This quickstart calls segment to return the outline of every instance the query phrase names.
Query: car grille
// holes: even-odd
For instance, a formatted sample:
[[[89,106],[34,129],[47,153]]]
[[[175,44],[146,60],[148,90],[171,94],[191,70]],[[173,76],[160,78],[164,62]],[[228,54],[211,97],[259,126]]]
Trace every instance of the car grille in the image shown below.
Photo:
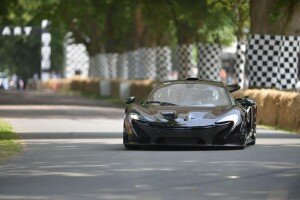
[[[192,138],[176,138],[160,137],[162,138],[158,138],[155,142],[157,144],[182,144],[182,145],[186,144],[190,145],[193,144],[197,145],[198,144],[205,144],[205,143],[202,139]]]

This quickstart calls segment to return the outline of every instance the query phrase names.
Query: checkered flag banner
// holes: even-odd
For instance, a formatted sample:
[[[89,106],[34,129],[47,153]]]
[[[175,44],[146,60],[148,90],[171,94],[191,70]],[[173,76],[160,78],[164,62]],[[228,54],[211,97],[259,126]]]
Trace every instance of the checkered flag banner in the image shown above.
[[[300,44],[300,40],[298,36],[262,35],[255,34],[250,37],[246,54],[247,56],[247,63],[250,72],[249,77],[249,87],[263,87],[283,89],[294,89],[296,85],[298,77],[297,78],[298,67],[297,69],[298,60],[297,53],[299,52]]]
[[[138,52],[137,50],[132,50],[134,51],[129,51],[127,56],[128,62],[128,78],[130,79],[134,79],[138,77],[137,74],[137,69],[139,61]]]
[[[88,71],[89,77],[95,78],[93,77],[98,77],[97,75],[96,62],[96,58],[94,57],[90,57],[89,62],[89,69]]]
[[[236,61],[234,69],[234,74],[235,82],[241,86],[242,88],[244,85],[245,67],[246,60],[245,53],[246,50],[245,43],[241,41],[238,41],[236,49]]]
[[[171,59],[172,53],[170,48],[166,46],[164,47],[158,47],[154,50],[156,50],[156,67],[157,79],[160,81],[166,81],[168,78],[168,76],[172,69],[172,64]]]
[[[221,69],[221,55],[222,49],[221,51],[221,46],[217,44],[205,44],[199,43],[198,46],[198,75],[200,79],[218,81],[219,79],[219,73]]]
[[[100,53],[96,55],[96,61],[97,65],[96,69],[98,77],[108,79],[110,75],[107,55],[106,53]]]
[[[99,60],[99,53],[98,55],[90,57],[89,68],[89,77],[101,77],[100,71]]]
[[[193,46],[192,44],[187,44],[189,45],[184,44],[177,47],[176,52],[176,61],[178,61],[179,65],[179,79],[187,79],[191,74],[192,62],[193,58],[192,54]]]
[[[138,66],[138,78],[143,79],[155,79],[156,77],[156,58],[155,49],[153,48],[140,48],[139,51],[139,55],[138,53],[140,63]]]
[[[107,55],[106,53],[107,59],[107,63],[109,71],[109,78],[116,78],[117,76],[117,66],[118,54],[116,53],[108,53]]]
[[[128,58],[128,53],[124,52],[126,53],[123,53],[118,55],[117,66],[117,77],[123,79],[128,79],[128,63],[127,56]]]
[[[70,77],[74,76],[76,72],[80,72],[82,76],[87,77],[89,72],[89,58],[85,45],[81,44],[67,44],[65,48],[65,75],[66,77]]]
[[[292,89],[296,88],[296,86],[298,79],[298,63],[299,61],[298,52],[300,52],[300,37],[298,36],[282,36],[281,45],[280,44],[281,48],[279,59],[279,69],[277,75],[277,82],[276,87],[280,89]]]

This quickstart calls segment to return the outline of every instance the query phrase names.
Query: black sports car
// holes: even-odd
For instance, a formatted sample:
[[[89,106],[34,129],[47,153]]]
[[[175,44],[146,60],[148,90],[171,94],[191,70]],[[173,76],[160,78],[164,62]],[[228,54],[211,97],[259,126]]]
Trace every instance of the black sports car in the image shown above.
[[[237,85],[225,85],[220,82],[199,80],[195,78],[190,78],[183,81],[167,81],[156,85],[148,97],[143,101],[139,103],[135,103],[135,97],[130,97],[123,102],[129,105],[125,111],[123,138],[124,146],[129,149],[138,148],[142,146],[152,145],[173,146],[198,146],[213,147],[223,146],[237,147],[242,149],[251,144],[255,144],[256,138],[256,115],[257,107],[255,101],[247,97],[234,100],[230,93],[241,88]]]

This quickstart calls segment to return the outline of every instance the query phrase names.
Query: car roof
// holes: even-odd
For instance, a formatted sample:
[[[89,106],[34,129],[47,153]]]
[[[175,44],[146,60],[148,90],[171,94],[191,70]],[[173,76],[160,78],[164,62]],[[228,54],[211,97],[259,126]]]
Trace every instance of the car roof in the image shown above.
[[[187,80],[177,80],[165,81],[161,83],[162,85],[175,84],[193,83],[199,83],[203,84],[212,85],[223,87],[224,87],[224,84],[223,83],[218,81],[205,80],[197,79],[199,80],[195,79],[189,79]]]

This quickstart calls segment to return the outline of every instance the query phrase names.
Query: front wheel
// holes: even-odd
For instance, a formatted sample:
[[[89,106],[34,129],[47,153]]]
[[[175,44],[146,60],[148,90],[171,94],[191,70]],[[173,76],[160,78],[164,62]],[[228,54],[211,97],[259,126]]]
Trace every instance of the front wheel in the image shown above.
[[[239,149],[245,149],[247,145],[247,135],[246,126],[245,128],[246,124],[244,122],[242,131],[241,135],[242,133],[240,140],[240,145]]]
[[[241,147],[240,145],[239,149],[245,149],[247,145],[245,141],[242,145],[241,143]]]
[[[256,143],[256,137],[254,136],[250,138],[253,140],[248,144],[251,145],[255,145]]]

